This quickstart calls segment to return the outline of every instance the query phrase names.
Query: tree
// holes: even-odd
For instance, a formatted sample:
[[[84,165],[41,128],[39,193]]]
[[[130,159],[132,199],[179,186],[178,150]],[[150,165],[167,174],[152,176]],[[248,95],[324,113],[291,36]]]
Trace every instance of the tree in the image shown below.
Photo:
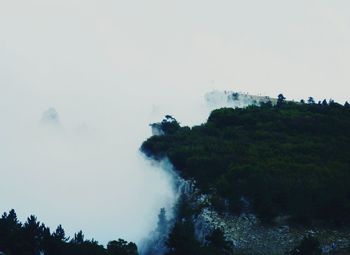
[[[132,243],[133,242],[128,243],[128,242],[122,239],[118,239],[118,241],[110,241],[107,245],[107,254],[110,255],[137,255],[138,253],[136,244]]]
[[[110,243],[109,247],[112,253],[107,253],[107,249],[106,249],[96,241],[92,240],[84,240],[82,230],[75,234],[73,239],[68,243],[69,237],[66,237],[65,232],[60,224],[51,235],[51,231],[44,224],[40,223],[34,215],[29,216],[24,224],[20,223],[14,210],[12,210],[8,213],[4,213],[0,219],[0,253],[3,252],[8,255],[37,255],[43,253],[47,255],[105,255],[109,254],[116,255],[137,255],[137,249],[136,244],[127,242],[121,239]],[[117,247],[118,249],[113,253],[113,249]]]
[[[21,230],[22,225],[19,221],[16,213],[14,209],[10,210],[8,214],[6,213],[3,214],[0,220],[0,250],[5,251],[11,251],[7,253],[21,254],[20,253],[23,242]]]
[[[279,108],[285,103],[285,99],[287,99],[282,95],[284,94],[279,94],[277,100],[277,107]]]
[[[54,233],[52,235],[55,239],[61,241],[65,242],[69,240],[69,239],[70,238],[65,236],[65,232],[62,226],[60,224],[56,229]]]
[[[323,107],[324,106],[328,106],[327,100],[325,98],[322,102]]]
[[[313,97],[309,97],[307,102],[309,103],[307,104],[315,104],[315,101]]]
[[[50,228],[45,226],[46,225],[42,224],[43,234],[42,244],[41,245],[43,250],[45,254],[56,254],[56,250],[55,243],[54,239],[51,234]]]
[[[150,125],[152,129],[153,134],[156,135],[172,134],[176,132],[179,128],[180,130],[180,124],[175,118],[170,115],[166,115],[164,119],[160,122],[151,124]]]
[[[322,251],[321,250],[319,241],[315,238],[310,236],[306,237],[305,237],[298,246],[288,253],[290,255],[321,255]]]
[[[74,234],[74,237],[71,241],[71,243],[78,244],[82,244],[84,241],[84,236],[82,231],[77,232],[79,233]]]
[[[206,123],[186,129],[182,127],[172,134],[150,138],[144,142],[141,149],[147,156],[160,160],[166,156],[184,179],[195,181],[198,189],[219,201],[223,201],[227,212],[240,213],[245,209],[240,204],[240,198],[244,197],[250,202],[251,208],[261,220],[267,222],[277,215],[290,215],[290,221],[305,225],[308,220],[345,223],[350,221],[350,204],[348,200],[350,175],[347,170],[350,166],[350,151],[346,145],[350,143],[349,129],[350,111],[339,105],[328,107],[288,102],[276,111],[266,107],[249,107],[242,109],[225,108],[214,110],[210,115]],[[195,213],[194,208],[181,207],[179,202],[178,211],[187,221]],[[332,178],[328,177],[331,172]]]
[[[34,255],[38,254],[41,248],[41,244],[43,237],[43,227],[34,215],[31,215],[23,226],[25,249],[29,255],[30,254]]]
[[[209,249],[212,255],[213,254],[230,254],[230,244],[225,239],[224,234],[222,230],[218,228],[215,228],[206,238],[207,243],[208,241],[207,248],[208,249]]]
[[[263,102],[260,103],[260,107],[265,108],[272,108],[273,106],[272,102],[270,101],[272,100],[267,100],[269,101]]]
[[[185,221],[179,220],[181,221],[176,222],[167,240],[166,244],[169,249],[168,255],[200,254],[199,249],[200,251],[200,243],[196,240],[194,231],[194,227],[192,221]]]
[[[157,231],[159,231],[161,233],[166,233],[168,228],[168,222],[166,218],[166,213],[165,208],[161,208],[160,212],[158,216]]]
[[[347,100],[344,105],[345,108],[350,108],[350,105]]]

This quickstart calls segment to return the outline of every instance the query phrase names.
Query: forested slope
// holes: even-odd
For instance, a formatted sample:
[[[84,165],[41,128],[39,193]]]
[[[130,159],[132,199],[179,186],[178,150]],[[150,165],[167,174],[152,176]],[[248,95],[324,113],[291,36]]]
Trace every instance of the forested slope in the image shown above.
[[[343,106],[333,101],[316,103],[311,99],[306,103],[287,102],[281,94],[277,104],[263,103],[260,107],[252,106],[242,109],[224,108],[213,111],[205,124],[192,127],[181,127],[175,119],[169,116],[161,122],[151,125],[155,129],[159,129],[162,135],[154,136],[143,143],[141,150],[147,155],[156,159],[167,157],[184,178],[196,180],[197,186],[204,192],[211,195],[213,203],[217,209],[226,210],[236,213],[249,209],[268,222],[276,216],[287,215],[295,222],[303,224],[317,221],[335,224],[348,223],[350,219],[350,109],[348,102]]]

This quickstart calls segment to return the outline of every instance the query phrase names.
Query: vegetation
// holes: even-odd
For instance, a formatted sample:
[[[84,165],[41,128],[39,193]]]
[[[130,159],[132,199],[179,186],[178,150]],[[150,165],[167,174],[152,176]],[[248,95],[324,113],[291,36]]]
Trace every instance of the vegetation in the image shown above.
[[[175,223],[167,239],[166,244],[168,251],[165,255],[182,255],[186,254],[191,255],[214,255],[212,254],[228,255],[232,254],[232,249],[230,243],[225,240],[224,234],[222,230],[218,228],[213,230],[205,239],[207,239],[203,242],[201,242],[196,239],[194,226],[193,219],[194,212],[192,207],[190,204],[189,199],[186,195],[182,195],[177,205],[177,216],[175,220]]]
[[[3,252],[7,255],[37,255],[42,252],[46,255],[136,255],[138,254],[136,245],[133,243],[129,243],[121,239],[109,242],[106,249],[96,241],[92,240],[85,240],[82,231],[78,232],[72,239],[66,236],[65,232],[60,224],[55,231],[51,232],[49,228],[42,223],[39,222],[35,216],[30,216],[24,224],[20,223],[14,210],[12,210],[8,213],[4,213],[0,219],[0,253]]]
[[[192,127],[183,127],[171,116],[167,115],[164,121],[150,125],[156,134],[143,143],[141,150],[147,155],[157,160],[167,157],[184,178],[194,180],[200,190],[210,195],[212,205],[218,210],[234,213],[253,211],[267,222],[278,216],[290,216],[290,219],[299,224],[307,224],[315,221],[336,224],[348,224],[350,220],[350,115],[350,106],[347,102],[343,106],[331,100],[316,103],[312,97],[299,103],[286,101],[285,97],[280,93],[274,106],[272,102],[263,103],[259,106],[252,106],[242,109],[224,108],[213,111],[205,124]],[[136,244],[121,239],[109,242],[106,248],[94,240],[85,240],[82,231],[75,234],[73,238],[67,237],[61,224],[53,232],[34,216],[30,216],[24,224],[18,221],[15,211],[11,210],[0,217],[0,251],[8,255],[36,255],[41,253],[48,255],[138,255]],[[231,244],[227,242],[221,229],[214,229],[202,243],[196,239],[193,218],[196,213],[184,193],[177,206],[177,216],[168,237],[164,237],[166,248],[166,255],[191,255],[232,254]],[[319,241],[311,237],[305,237],[298,246],[287,254],[292,255],[301,254],[321,254]],[[164,208],[159,215],[158,229],[163,233],[167,225]]]
[[[195,238],[193,222],[190,220],[176,222],[166,244],[170,251],[165,255],[182,255],[186,254],[191,255],[214,255],[212,254],[228,255],[232,254],[230,247],[224,239],[223,232],[219,229],[214,230],[207,238],[207,243],[202,244]]]
[[[348,102],[343,106],[332,100],[316,103],[312,97],[299,103],[286,101],[284,95],[279,95],[276,106],[269,102],[259,106],[252,106],[242,109],[224,108],[212,111],[206,124],[192,127],[181,127],[173,117],[155,125],[161,130],[163,135],[153,136],[143,143],[141,150],[147,155],[157,160],[167,157],[185,179],[194,179],[202,191],[212,196],[214,204],[217,208],[235,213],[243,212],[248,206],[264,220],[268,221],[279,215],[289,215],[294,222],[305,224],[315,221],[338,224],[350,221],[350,108]]]
[[[322,250],[321,250],[319,241],[316,239],[310,236],[306,236],[308,237],[304,237],[300,244],[291,251],[286,254],[289,255],[320,255],[322,254]]]

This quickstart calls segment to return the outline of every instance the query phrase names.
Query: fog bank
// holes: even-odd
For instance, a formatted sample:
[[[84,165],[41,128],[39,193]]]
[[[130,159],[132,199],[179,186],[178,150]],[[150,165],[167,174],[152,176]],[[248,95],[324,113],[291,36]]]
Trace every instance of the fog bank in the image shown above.
[[[213,2],[209,1],[159,1],[35,0],[0,0],[0,199],[0,212],[15,208],[21,219],[33,213],[52,228],[61,223],[69,235],[81,229],[87,238],[93,237],[103,243],[119,237],[138,242],[156,227],[159,209],[171,207],[176,198],[171,175],[144,159],[138,150],[141,144],[151,133],[148,124],[162,119],[165,114],[172,114],[181,124],[190,125],[204,122],[209,112],[202,95],[213,89],[240,91],[274,96],[282,92],[290,99],[305,98],[310,95],[319,98],[332,98],[338,101],[348,100],[350,78],[348,70],[350,65],[350,19],[346,10],[350,8],[349,1],[295,1],[288,3],[273,0],[244,2],[232,1]]]

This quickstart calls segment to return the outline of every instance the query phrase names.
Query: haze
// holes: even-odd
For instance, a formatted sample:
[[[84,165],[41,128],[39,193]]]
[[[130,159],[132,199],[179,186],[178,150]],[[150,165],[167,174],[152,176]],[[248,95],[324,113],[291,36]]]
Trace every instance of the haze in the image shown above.
[[[332,98],[341,102],[349,100],[350,66],[350,2],[346,0],[284,1],[277,0],[255,1],[188,1],[152,0],[148,1],[36,0],[0,0],[0,181],[0,212],[14,208],[22,219],[32,213],[53,228],[61,223],[70,236],[81,228],[89,239],[93,237],[103,243],[121,237],[138,243],[154,228],[160,207],[171,208],[176,196],[170,175],[157,166],[152,165],[139,154],[138,149],[144,139],[151,135],[148,124],[159,120],[166,114],[173,114],[181,123],[190,125],[204,122],[209,111],[204,107],[203,94],[213,89],[240,91],[274,96],[282,92],[289,99],[299,99],[314,96],[317,100]],[[56,125],[41,123],[42,116],[51,106],[57,111],[59,119]]]

